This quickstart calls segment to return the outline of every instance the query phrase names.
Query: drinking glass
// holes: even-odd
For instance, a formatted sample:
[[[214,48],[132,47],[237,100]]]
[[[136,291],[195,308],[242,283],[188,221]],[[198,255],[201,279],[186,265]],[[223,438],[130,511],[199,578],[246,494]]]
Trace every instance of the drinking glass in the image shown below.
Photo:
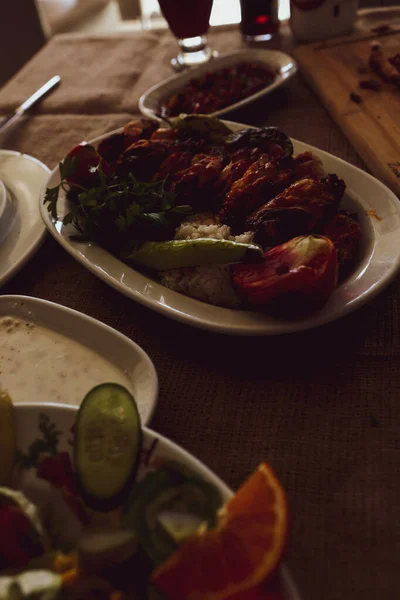
[[[268,40],[272,38],[279,28],[278,13],[278,0],[240,0],[241,8],[241,30],[246,41],[255,42],[259,42]]]
[[[208,61],[218,53],[211,50],[207,43],[206,36],[209,26],[209,22],[213,0],[159,0],[160,9],[172,32],[177,38],[180,49],[179,54],[170,61],[175,70],[180,70],[184,68],[198,65]]]

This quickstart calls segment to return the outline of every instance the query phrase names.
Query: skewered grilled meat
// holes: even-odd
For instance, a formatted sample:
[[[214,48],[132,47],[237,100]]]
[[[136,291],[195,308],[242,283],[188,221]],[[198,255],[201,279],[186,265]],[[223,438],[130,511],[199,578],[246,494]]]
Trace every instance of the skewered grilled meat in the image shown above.
[[[310,151],[306,151],[294,157],[295,166],[294,171],[296,181],[305,177],[316,179],[320,178],[326,175],[323,166],[322,161],[317,157]]]
[[[358,251],[359,243],[361,239],[361,230],[356,215],[344,210],[340,210],[331,220],[325,223],[321,230],[321,234],[329,238],[334,243],[337,253],[340,277],[342,277],[348,273],[349,269],[354,263]]]
[[[126,138],[125,133],[121,132],[108,136],[99,143],[97,150],[99,155],[107,161],[107,162],[112,163],[116,162],[126,147]]]
[[[385,81],[400,87],[400,74],[397,69],[395,65],[388,59],[379,44],[375,43],[372,47],[370,56],[369,61],[369,66]]]
[[[160,128],[156,130],[155,130],[153,134],[151,135],[150,139],[154,141],[163,140],[169,140],[173,141],[177,139],[177,131],[171,128]]]
[[[167,156],[160,166],[153,178],[154,181],[158,181],[166,179],[167,176],[172,177],[172,175],[179,172],[189,168],[193,157],[193,153],[191,152],[181,151],[179,150]]]
[[[232,156],[230,161],[221,172],[217,183],[218,189],[218,195],[226,194],[231,188],[235,181],[236,181],[242,177],[250,166],[259,158],[261,151],[257,148],[254,149],[244,148],[235,152]]]
[[[116,154],[123,147],[122,151],[119,155],[117,163],[117,174],[123,177],[127,177],[131,171],[137,179],[144,181],[153,180],[155,181],[165,179],[166,175],[190,167],[190,161],[187,157],[203,152],[207,142],[200,139],[192,139],[180,140],[176,139],[176,130],[155,130],[154,125],[147,127],[145,119],[145,125],[141,131],[140,135],[152,136],[148,139],[143,138],[137,139],[127,147],[126,143],[129,135],[133,135],[135,131],[140,131],[132,125],[140,122],[133,122],[120,134],[115,134],[123,138],[111,139],[109,143],[116,147]],[[209,155],[219,153],[214,150]]]
[[[336,175],[329,175],[318,180],[310,178],[305,178],[295,182],[272,200],[266,203],[252,214],[247,220],[247,227],[255,232],[255,240],[263,245],[268,246],[279,244],[299,235],[305,235],[318,229],[325,221],[333,216],[338,209],[346,185]]]
[[[169,153],[170,149],[170,144],[165,141],[154,141],[142,139],[129,146],[122,154],[118,160],[117,165],[117,173],[119,176],[126,177],[131,173],[138,179],[142,181],[147,181],[151,180],[153,176]]]
[[[229,225],[234,233],[244,232],[246,219],[250,215],[262,204],[273,197],[293,181],[293,172],[292,168],[280,169],[278,164],[274,161],[266,154],[262,154],[245,172],[241,178],[234,182],[230,190],[225,197],[222,209],[219,216],[222,223]]]
[[[142,139],[149,139],[152,135],[159,127],[159,123],[151,119],[146,119],[142,118],[132,120],[125,125],[123,130],[126,135],[131,137],[138,136]]]
[[[125,149],[141,139],[149,139],[158,128],[158,123],[152,120],[147,119],[131,120],[123,129],[123,131],[109,136],[100,142],[97,150],[101,157],[111,163],[116,162]]]
[[[194,155],[188,168],[182,170],[172,174],[171,181],[169,186],[170,190],[176,193],[178,200],[178,204],[188,204],[192,206],[195,211],[202,211],[211,207],[216,195],[216,189],[215,184],[226,162],[226,158],[224,154],[217,151],[209,154],[198,154]]]

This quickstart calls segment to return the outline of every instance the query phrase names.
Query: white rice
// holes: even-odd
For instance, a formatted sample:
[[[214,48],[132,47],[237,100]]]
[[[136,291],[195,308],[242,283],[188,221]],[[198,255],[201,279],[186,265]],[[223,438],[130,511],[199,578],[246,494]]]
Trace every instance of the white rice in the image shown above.
[[[228,264],[210,265],[164,271],[161,281],[168,288],[211,304],[232,308],[239,308],[241,303],[231,284]],[[232,236],[230,226],[220,224],[215,216],[208,214],[198,214],[183,222],[176,230],[174,239],[194,239],[203,238],[222,239],[252,244],[254,232],[246,232],[237,236]]]

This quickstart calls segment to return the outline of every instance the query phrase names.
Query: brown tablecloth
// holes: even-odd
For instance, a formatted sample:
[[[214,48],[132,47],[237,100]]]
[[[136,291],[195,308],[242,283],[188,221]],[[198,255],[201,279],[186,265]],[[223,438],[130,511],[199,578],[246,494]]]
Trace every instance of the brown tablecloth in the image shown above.
[[[314,331],[285,337],[257,339],[234,338],[203,332],[165,318],[120,295],[80,266],[50,238],[18,276],[2,289],[2,293],[35,295],[77,309],[113,326],[140,344],[153,359],[159,376],[160,396],[152,426],[196,455],[233,486],[237,486],[261,460],[270,461],[287,489],[291,512],[291,530],[287,560],[306,600],[392,600],[400,595],[400,390],[400,317],[398,280],[376,299],[352,316]],[[0,114],[14,107],[57,71],[63,78],[62,86],[46,99],[36,111],[2,141],[2,146],[30,153],[53,167],[74,144],[120,126],[136,113],[139,94],[155,82],[171,74],[168,61],[177,48],[169,34],[144,33],[95,39],[69,35],[55,37],[0,93]],[[286,88],[232,116],[235,121],[263,124],[278,124],[291,136],[317,146],[362,167],[360,159],[299,75]],[[210,36],[212,45],[225,52],[242,46],[237,31],[217,31]],[[285,35],[273,43],[287,48],[290,41]]]

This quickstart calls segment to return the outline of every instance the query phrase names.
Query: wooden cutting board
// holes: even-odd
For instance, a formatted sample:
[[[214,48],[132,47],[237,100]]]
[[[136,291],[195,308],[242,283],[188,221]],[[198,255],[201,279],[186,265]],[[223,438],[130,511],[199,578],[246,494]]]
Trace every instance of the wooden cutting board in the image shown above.
[[[328,110],[365,162],[373,174],[387,185],[400,197],[400,90],[389,84],[383,83],[374,72],[361,73],[367,67],[372,42],[376,39],[390,56],[400,52],[400,25],[395,24],[391,32],[382,35],[369,31],[359,31],[347,37],[330,39],[323,42],[305,44],[297,46],[294,53],[302,73],[317,93]],[[379,91],[360,89],[359,82],[366,79],[374,79],[383,85]],[[357,94],[363,99],[359,105],[350,99],[351,92]]]

